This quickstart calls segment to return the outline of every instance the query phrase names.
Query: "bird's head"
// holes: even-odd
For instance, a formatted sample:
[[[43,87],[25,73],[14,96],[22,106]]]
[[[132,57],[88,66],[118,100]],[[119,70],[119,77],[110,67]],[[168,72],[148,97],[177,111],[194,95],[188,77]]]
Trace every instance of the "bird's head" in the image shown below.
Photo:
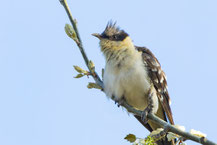
[[[120,29],[120,28],[116,26],[116,23],[109,22],[106,27],[104,31],[100,34],[97,33],[91,34],[96,37],[100,40],[100,44],[101,50],[102,52],[107,51],[113,51],[121,49],[125,49],[134,46],[132,42],[132,41],[129,36],[125,31]]]

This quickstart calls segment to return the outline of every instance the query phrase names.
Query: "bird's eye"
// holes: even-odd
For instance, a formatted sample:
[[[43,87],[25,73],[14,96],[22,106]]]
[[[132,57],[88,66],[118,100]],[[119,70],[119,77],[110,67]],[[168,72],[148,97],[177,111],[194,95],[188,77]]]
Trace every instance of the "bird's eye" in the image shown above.
[[[117,39],[118,38],[117,35],[113,35],[113,39]]]
[[[102,33],[101,36],[103,38],[110,38],[104,33]]]

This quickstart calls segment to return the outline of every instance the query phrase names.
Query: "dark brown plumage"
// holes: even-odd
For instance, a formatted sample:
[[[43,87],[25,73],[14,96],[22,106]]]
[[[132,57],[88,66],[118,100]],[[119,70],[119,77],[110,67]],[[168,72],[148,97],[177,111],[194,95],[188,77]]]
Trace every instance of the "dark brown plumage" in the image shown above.
[[[165,112],[171,124],[175,124],[174,123],[172,115],[172,113],[169,103],[170,105],[170,99],[169,94],[167,89],[167,85],[166,76],[162,69],[161,70],[161,66],[158,60],[157,59],[150,50],[145,47],[140,47],[136,46],[136,48],[137,50],[142,52],[142,57],[145,65],[148,69],[148,73],[150,78],[151,78],[152,83],[153,83],[155,88],[157,92],[158,97]]]
[[[101,35],[102,38],[108,39],[114,41],[121,41],[125,39],[128,35],[125,31],[120,29],[120,28],[116,26],[116,23],[110,22],[109,21],[104,31]]]
[[[162,107],[165,112],[163,112],[164,116],[164,119],[166,122],[168,117],[170,123],[173,124],[174,124],[173,117],[172,118],[172,113],[169,103],[170,105],[170,99],[169,94],[167,89],[167,85],[166,76],[162,69],[161,70],[161,66],[158,60],[157,59],[150,50],[145,47],[141,47],[135,46],[135,47],[138,51],[142,52],[142,55],[143,61],[145,65],[148,69],[148,73],[155,88],[157,92],[157,95],[161,104]],[[140,116],[136,116],[135,114],[135,117],[139,122],[151,132],[153,131],[153,130],[149,124],[150,123],[145,124],[142,120]],[[157,144],[160,145],[173,145],[174,143],[174,141],[170,142],[165,138],[166,139],[157,141]]]

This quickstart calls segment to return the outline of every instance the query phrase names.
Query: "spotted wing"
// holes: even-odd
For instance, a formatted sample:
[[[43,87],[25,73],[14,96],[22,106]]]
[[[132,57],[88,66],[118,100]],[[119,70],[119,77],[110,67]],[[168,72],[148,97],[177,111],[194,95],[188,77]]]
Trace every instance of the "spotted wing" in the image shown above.
[[[161,70],[161,66],[158,60],[157,59],[150,50],[144,47],[137,47],[136,45],[136,49],[141,52],[142,52],[142,56],[144,63],[148,70],[148,74],[151,79],[152,83],[153,83],[157,93],[157,95],[166,114],[171,124],[175,124],[174,123],[172,115],[172,112],[170,106],[170,98],[168,92],[167,85],[166,76],[162,69]]]

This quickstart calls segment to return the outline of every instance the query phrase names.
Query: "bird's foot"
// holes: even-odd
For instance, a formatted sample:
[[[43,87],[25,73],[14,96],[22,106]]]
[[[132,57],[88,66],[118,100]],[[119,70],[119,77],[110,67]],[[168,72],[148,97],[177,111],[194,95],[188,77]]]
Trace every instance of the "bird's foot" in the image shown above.
[[[148,117],[147,117],[149,113],[152,113],[153,107],[154,106],[148,105],[149,106],[145,108],[141,115],[142,121],[146,124],[148,121]]]
[[[148,117],[147,117],[149,113],[153,113],[153,107],[154,109],[153,102],[153,94],[150,90],[149,92],[148,97],[148,105],[144,110],[141,115],[141,117],[142,121],[146,124],[148,121]]]
[[[117,100],[115,100],[115,105],[116,103],[118,107],[122,106],[122,105],[125,100],[123,96],[121,99]],[[113,98],[114,98],[114,97],[113,96]]]

